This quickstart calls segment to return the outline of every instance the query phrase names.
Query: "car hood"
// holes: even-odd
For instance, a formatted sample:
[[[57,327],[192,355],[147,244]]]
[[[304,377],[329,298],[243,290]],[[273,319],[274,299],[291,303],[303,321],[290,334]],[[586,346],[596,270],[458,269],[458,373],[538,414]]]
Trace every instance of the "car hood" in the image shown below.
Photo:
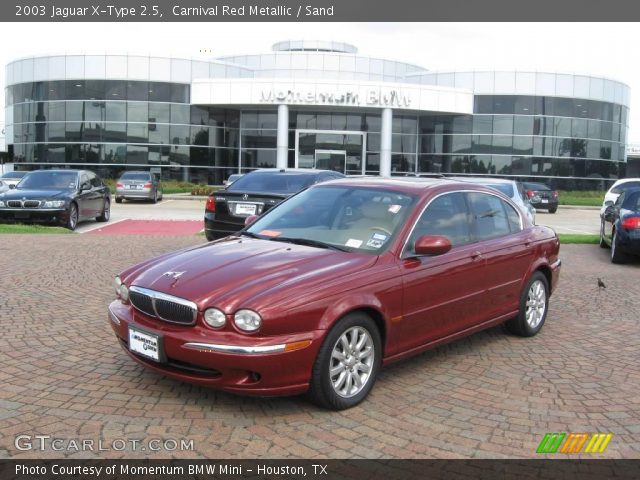
[[[72,193],[68,190],[60,190],[44,189],[40,190],[20,189],[12,189],[0,195],[0,199],[5,200],[22,200],[23,198],[30,199],[53,199],[58,198],[62,199],[68,197]]]
[[[211,306],[230,312],[238,308],[261,308],[272,304],[274,300],[286,297],[301,297],[337,277],[343,277],[352,273],[359,272],[375,263],[378,257],[251,238],[231,237],[196,248],[167,255],[135,267],[122,276],[127,284],[155,290],[196,302],[201,310]]]

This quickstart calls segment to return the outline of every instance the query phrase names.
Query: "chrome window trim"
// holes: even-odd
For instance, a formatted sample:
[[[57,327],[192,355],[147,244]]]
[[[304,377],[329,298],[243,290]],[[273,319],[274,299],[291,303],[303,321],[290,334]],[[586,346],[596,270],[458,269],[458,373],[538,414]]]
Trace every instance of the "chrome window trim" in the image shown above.
[[[283,352],[286,346],[285,344],[262,346],[249,346],[227,345],[213,344],[193,342],[184,343],[183,347],[188,349],[212,351],[212,352],[231,353],[244,354],[248,355]]]
[[[157,318],[166,322],[178,325],[191,325],[195,324],[198,310],[197,306],[194,302],[167,294],[133,285],[128,288],[133,292],[145,295],[151,298],[153,310]],[[167,319],[159,315],[156,306],[156,300],[162,300],[178,304],[190,308],[192,311],[192,323],[177,322]],[[137,310],[142,311],[132,302],[131,303]],[[146,311],[142,313],[148,314]]]
[[[455,193],[480,193],[494,196],[495,197],[504,202],[505,199],[496,193],[492,192],[487,192],[479,190],[465,189],[458,190],[443,192],[431,198],[427,204],[422,208],[406,238],[400,253],[400,258],[403,259],[408,258],[407,253],[408,242],[412,235],[416,227],[418,222],[426,210],[431,204],[434,201],[442,196]],[[515,209],[510,198],[507,202],[516,212],[518,214],[520,226],[520,231],[524,230],[524,225],[522,217],[523,213],[516,205]],[[458,245],[451,247],[454,248],[461,246],[468,245],[472,243],[476,243],[484,240],[476,240],[471,242]],[[510,232],[510,234],[516,233],[518,232]],[[500,238],[499,236],[494,238]]]

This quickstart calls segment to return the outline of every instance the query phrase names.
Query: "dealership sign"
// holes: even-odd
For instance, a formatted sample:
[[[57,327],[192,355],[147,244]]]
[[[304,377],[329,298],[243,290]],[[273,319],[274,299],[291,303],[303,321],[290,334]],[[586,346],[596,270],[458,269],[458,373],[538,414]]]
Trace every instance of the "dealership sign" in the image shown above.
[[[286,90],[271,90],[262,90],[260,100],[261,103],[275,103],[298,104],[323,105],[363,106],[378,107],[384,107],[407,108],[411,107],[412,100],[410,96],[403,94],[398,90],[390,90],[384,91],[380,89],[369,89],[364,92],[344,91],[324,91],[294,90],[290,89]]]

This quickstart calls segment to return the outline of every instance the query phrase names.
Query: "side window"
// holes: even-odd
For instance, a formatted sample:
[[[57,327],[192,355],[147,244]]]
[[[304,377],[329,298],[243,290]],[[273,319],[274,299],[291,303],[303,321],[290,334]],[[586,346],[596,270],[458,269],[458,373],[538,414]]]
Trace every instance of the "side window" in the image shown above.
[[[504,203],[501,199],[493,195],[478,192],[476,193],[468,193],[468,197],[470,206],[472,227],[476,240],[480,241],[494,238],[506,235],[511,233],[511,223],[506,211]]]
[[[80,178],[80,185],[81,189],[82,187],[85,183],[89,183],[89,178],[87,174],[82,174]]]
[[[501,201],[506,212],[507,217],[509,224],[511,232],[514,233],[520,231],[522,228],[521,223],[520,216],[516,210],[510,205],[503,201]]]
[[[620,206],[622,205],[626,196],[626,192],[623,191],[618,197],[615,202],[615,205],[619,207]]]
[[[89,174],[89,177],[91,185],[94,188],[98,188],[102,187],[102,183],[100,179],[94,174]]]
[[[430,203],[416,223],[408,245],[413,249],[416,240],[423,235],[439,235],[447,237],[454,246],[470,242],[469,217],[464,195],[461,193],[450,193],[438,197]]]

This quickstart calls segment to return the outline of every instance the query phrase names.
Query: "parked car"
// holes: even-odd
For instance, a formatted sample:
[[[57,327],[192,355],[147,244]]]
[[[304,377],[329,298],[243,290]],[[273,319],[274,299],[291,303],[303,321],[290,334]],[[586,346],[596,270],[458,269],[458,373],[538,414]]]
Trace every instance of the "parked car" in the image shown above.
[[[514,202],[494,190],[466,182],[444,180],[344,178],[311,186],[262,215],[237,235],[152,259],[127,269],[115,277],[116,299],[108,307],[109,322],[123,348],[135,361],[168,377],[237,393],[264,395],[292,395],[307,392],[318,405],[333,409],[349,408],[363,400],[371,389],[382,366],[503,322],[511,332],[525,337],[537,334],[545,323],[550,296],[559,281],[559,240],[551,228],[533,225]]]
[[[520,208],[527,216],[532,223],[535,223],[535,209],[530,203],[523,191],[521,183],[511,180],[502,179],[487,177],[448,177],[461,181],[466,181],[476,183],[496,190],[504,194],[520,207]]]
[[[116,183],[116,188],[115,199],[116,203],[121,203],[124,199],[129,200],[149,200],[156,203],[163,198],[162,185],[159,176],[147,171],[127,171],[120,176]]]
[[[8,184],[1,180],[0,181],[0,193],[2,193],[9,190],[10,188]]]
[[[16,187],[7,192],[0,194],[0,222],[30,222],[59,224],[71,230],[75,229],[79,221],[95,219],[100,222],[107,222],[110,217],[110,191],[96,174],[87,170],[68,170],[36,170],[25,175]]]
[[[624,189],[619,195],[614,204],[607,200],[607,205],[601,215],[600,246],[604,248],[611,247],[611,262],[616,263],[623,263],[628,260],[628,255],[640,255],[640,187]]]
[[[615,203],[619,195],[626,190],[640,187],[640,178],[625,178],[616,181],[606,193],[604,197],[602,206],[601,211],[601,216],[603,213],[605,208],[609,205]]]
[[[0,178],[0,182],[1,181],[9,186],[13,185],[15,186],[23,177],[28,172],[24,171],[13,171],[4,173]]]
[[[224,185],[227,186],[231,185],[234,182],[243,176],[243,174],[231,174],[225,182],[224,180]]]
[[[209,241],[227,236],[236,232],[243,228],[247,217],[264,213],[287,197],[315,183],[345,177],[342,173],[326,170],[300,169],[260,169],[245,174],[223,190],[215,192],[209,195],[205,208],[204,223],[205,235]]]
[[[546,210],[551,214],[556,213],[559,201],[559,196],[558,192],[545,184],[539,183],[524,182],[522,184],[530,203],[534,208]]]

